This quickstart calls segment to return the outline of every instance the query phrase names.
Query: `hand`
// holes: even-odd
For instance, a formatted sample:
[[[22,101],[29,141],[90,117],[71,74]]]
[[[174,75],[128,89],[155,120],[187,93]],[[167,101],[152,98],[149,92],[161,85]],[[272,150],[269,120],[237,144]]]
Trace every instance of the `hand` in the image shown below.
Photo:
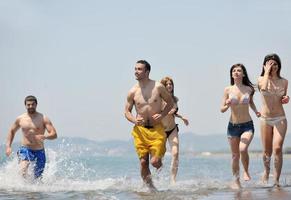
[[[261,113],[258,111],[256,112],[255,112],[257,117],[261,117]]]
[[[274,61],[270,60],[269,61],[268,60],[264,66],[265,74],[268,75],[270,74],[272,67],[272,66],[274,63]]]
[[[176,113],[177,109],[174,108],[170,110],[168,114],[168,115],[172,115]]]
[[[144,125],[144,118],[140,116],[137,116],[136,119],[135,124],[138,125]]]
[[[186,126],[190,125],[189,124],[189,123],[188,119],[184,118],[182,118],[183,121]]]
[[[11,155],[12,151],[11,147],[6,147],[6,156],[9,157]]]
[[[229,107],[231,104],[231,99],[230,98],[225,101],[225,105],[227,105]]]
[[[160,114],[154,114],[152,117],[155,122],[160,122],[162,119],[162,115]]]
[[[290,97],[288,95],[284,95],[286,96],[283,96],[281,102],[283,103],[281,104],[285,104],[289,103],[289,101]]]

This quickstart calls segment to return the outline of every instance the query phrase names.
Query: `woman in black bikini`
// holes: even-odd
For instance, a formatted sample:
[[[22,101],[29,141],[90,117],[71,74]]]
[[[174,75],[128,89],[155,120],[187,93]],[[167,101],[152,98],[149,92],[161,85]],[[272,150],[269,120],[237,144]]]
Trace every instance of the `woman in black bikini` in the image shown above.
[[[173,81],[170,77],[166,77],[161,80],[161,82],[172,95],[174,101],[174,105],[172,109],[168,114],[167,116],[163,118],[162,122],[165,128],[165,129],[171,150],[172,157],[171,168],[171,183],[175,183],[176,181],[176,177],[178,169],[179,159],[179,145],[178,130],[179,132],[178,125],[175,121],[175,117],[182,119],[185,125],[188,125],[189,123],[187,119],[179,114],[178,113],[178,108],[177,106],[178,98],[174,96],[174,85]]]

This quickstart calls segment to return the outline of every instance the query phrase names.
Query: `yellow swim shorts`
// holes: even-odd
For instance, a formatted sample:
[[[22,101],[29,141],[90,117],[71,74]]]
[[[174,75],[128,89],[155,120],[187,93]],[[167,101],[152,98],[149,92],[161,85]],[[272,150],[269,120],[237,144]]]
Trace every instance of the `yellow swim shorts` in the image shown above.
[[[134,143],[136,150],[137,153],[139,157],[140,158],[149,154],[153,157],[154,156],[159,158],[163,157],[166,151],[166,135],[164,131],[164,128],[162,124],[157,124],[159,125],[156,125],[152,128],[146,128],[142,126],[134,126],[133,131],[132,129],[132,134],[134,138]]]

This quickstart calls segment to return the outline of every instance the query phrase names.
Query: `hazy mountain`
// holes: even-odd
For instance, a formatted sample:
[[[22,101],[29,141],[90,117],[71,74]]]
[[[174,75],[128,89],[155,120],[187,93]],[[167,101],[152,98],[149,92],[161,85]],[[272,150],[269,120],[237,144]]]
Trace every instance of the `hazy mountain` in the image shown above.
[[[76,151],[84,153],[93,153],[103,155],[114,155],[135,154],[133,140],[131,139],[127,141],[119,140],[97,141],[92,140],[84,138],[77,137],[61,137],[56,140],[50,141],[48,139],[45,143],[45,147],[50,147],[54,149],[60,149],[63,151]],[[191,133],[179,133],[180,143],[180,152],[183,153],[214,152],[230,152],[227,136],[222,134],[202,135]],[[249,151],[261,151],[262,148],[260,139],[256,136],[253,140],[250,146]],[[284,149],[291,148],[291,141],[287,139],[284,144]],[[14,152],[20,144],[15,142],[13,145]],[[5,146],[3,143],[0,147],[2,150],[2,152],[5,152]]]

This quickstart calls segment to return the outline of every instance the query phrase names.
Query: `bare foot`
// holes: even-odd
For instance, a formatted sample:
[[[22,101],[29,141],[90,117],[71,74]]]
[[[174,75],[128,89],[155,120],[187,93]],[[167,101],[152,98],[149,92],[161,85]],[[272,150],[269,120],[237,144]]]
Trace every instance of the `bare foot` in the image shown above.
[[[280,188],[280,186],[279,181],[275,181],[273,187],[276,188]]]
[[[147,184],[149,191],[149,192],[153,193],[158,192],[158,191],[154,185],[152,184]]]
[[[248,172],[244,172],[243,179],[244,177],[244,181],[248,181],[252,179],[251,178]]]
[[[144,183],[148,188],[150,192],[157,192],[158,191],[154,185],[152,179],[151,175],[148,175],[144,181]]]
[[[176,181],[174,177],[171,177],[171,182],[170,180],[171,185],[175,185]]]
[[[268,174],[265,170],[261,179],[263,184],[267,184],[269,179],[269,172]]]
[[[235,180],[231,185],[230,187],[232,187],[230,188],[236,190],[241,189],[241,185],[239,180]]]

